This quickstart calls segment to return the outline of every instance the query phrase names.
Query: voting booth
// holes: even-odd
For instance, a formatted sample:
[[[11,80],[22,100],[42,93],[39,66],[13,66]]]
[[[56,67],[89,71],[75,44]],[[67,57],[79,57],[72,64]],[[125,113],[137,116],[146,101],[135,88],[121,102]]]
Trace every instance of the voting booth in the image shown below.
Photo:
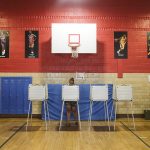
[[[32,105],[32,102],[35,101],[39,101],[43,102],[44,110],[45,119],[46,131],[47,129],[47,121],[46,116],[48,116],[48,120],[50,120],[49,115],[47,100],[48,98],[48,90],[47,85],[37,85],[29,84],[28,91],[28,100],[30,101],[29,103],[28,114],[27,121],[26,130],[27,130],[29,122],[30,115],[31,113],[31,124],[32,122],[32,107],[31,109]]]
[[[91,121],[93,109],[92,110],[93,106],[93,102],[104,102],[104,106],[105,118],[105,122],[107,117],[108,127],[108,128],[110,132],[109,118],[108,107],[107,103],[108,99],[108,85],[91,85],[90,88],[90,109],[89,114],[90,128],[91,126]]]
[[[129,111],[131,111],[132,118],[133,124],[133,129],[135,129],[134,113],[133,112],[133,97],[132,86],[130,85],[118,85],[114,86],[113,94],[113,98],[115,103],[114,102],[115,106],[113,107],[112,108],[113,111],[113,108],[115,108],[115,116],[114,125],[114,129],[115,131],[116,116],[117,111],[118,107],[118,103],[124,102],[125,104],[126,102],[126,107],[127,113],[128,123],[129,121]]]
[[[48,106],[50,115],[50,119],[60,121],[62,108],[62,102],[63,104],[62,97],[62,84],[48,84]],[[80,119],[84,121],[89,119],[90,101],[90,84],[79,84],[79,102],[78,100],[80,111]],[[103,102],[96,102],[96,100],[93,104],[92,109],[92,116],[91,120],[101,120],[101,121],[105,120],[105,115]],[[112,96],[113,92],[113,85],[111,84],[107,84],[108,86],[108,100],[107,102],[109,115],[110,117],[111,113],[113,102]],[[66,112],[66,107],[64,107],[63,120],[65,120],[67,119]],[[42,110],[42,117],[43,121],[45,119],[45,115],[43,109]],[[113,110],[113,112],[111,118],[111,120],[114,120],[115,115]],[[71,113],[71,119],[74,119],[73,115]],[[96,85],[105,85],[103,84],[93,84]],[[48,117],[47,115],[47,119],[48,121]]]
[[[79,86],[77,85],[73,85],[71,86],[67,85],[63,85],[62,88],[62,102],[63,100],[62,106],[61,117],[60,121],[60,125],[59,130],[61,129],[63,117],[64,107],[65,101],[73,101],[77,103],[78,118],[79,124],[80,129],[81,127],[80,117],[79,104],[78,105],[79,97]]]

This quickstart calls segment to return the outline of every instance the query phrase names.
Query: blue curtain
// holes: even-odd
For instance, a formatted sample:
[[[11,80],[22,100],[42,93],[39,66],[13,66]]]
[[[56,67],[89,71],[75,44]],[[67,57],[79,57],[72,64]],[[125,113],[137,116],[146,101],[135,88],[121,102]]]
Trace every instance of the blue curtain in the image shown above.
[[[51,120],[60,120],[62,105],[62,84],[49,84],[48,87],[48,105],[50,117]],[[90,84],[80,84],[79,87],[80,91],[80,95],[79,104],[80,114],[81,120],[88,120],[89,115],[90,103],[89,97],[90,95]],[[105,102],[95,102],[94,101],[93,106],[92,120],[105,120],[104,103]],[[113,104],[112,96],[113,86],[112,84],[108,84],[109,93],[108,108],[109,114],[110,116]],[[66,108],[64,108],[63,120],[66,120]],[[44,119],[44,115],[43,108],[42,106],[42,119]],[[113,120],[114,118],[114,113],[113,111],[112,118]],[[73,115],[71,117],[73,120]]]

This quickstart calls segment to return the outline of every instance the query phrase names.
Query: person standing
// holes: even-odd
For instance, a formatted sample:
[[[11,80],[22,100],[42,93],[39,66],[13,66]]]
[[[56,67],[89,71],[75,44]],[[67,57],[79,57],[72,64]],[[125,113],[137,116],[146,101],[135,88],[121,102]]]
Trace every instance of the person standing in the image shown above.
[[[76,120],[78,120],[77,107],[77,102],[73,101],[67,101],[65,102],[67,113],[67,126],[70,126],[70,119],[71,113],[73,113],[75,121],[75,124],[78,125],[78,121]],[[74,78],[70,78],[69,81],[69,85],[72,86],[74,85]]]
[[[31,32],[33,31],[29,31],[28,39],[29,41],[29,47],[31,50],[32,55],[34,52],[34,48],[36,37],[36,35]]]

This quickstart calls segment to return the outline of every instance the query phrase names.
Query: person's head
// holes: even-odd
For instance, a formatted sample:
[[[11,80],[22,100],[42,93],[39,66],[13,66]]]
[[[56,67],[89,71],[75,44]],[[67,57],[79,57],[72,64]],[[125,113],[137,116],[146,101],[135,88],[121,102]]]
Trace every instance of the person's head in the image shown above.
[[[69,84],[72,85],[74,84],[74,78],[73,77],[69,79]]]
[[[32,32],[33,31],[29,30],[29,34],[32,34]]]
[[[125,34],[121,37],[126,40],[127,38],[127,36]]]

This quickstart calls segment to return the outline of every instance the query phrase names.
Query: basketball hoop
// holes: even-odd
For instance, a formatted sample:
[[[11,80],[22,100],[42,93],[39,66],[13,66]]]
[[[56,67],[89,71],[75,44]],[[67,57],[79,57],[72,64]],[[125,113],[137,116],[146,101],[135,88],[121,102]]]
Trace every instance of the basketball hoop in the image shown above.
[[[71,57],[74,58],[78,58],[78,52],[77,47],[79,47],[79,44],[68,44],[69,47],[71,47],[71,53],[72,53]]]
[[[78,58],[78,51],[77,47],[81,46],[80,45],[80,34],[68,34],[68,46],[72,48],[71,49],[72,56],[70,57],[74,58]]]

